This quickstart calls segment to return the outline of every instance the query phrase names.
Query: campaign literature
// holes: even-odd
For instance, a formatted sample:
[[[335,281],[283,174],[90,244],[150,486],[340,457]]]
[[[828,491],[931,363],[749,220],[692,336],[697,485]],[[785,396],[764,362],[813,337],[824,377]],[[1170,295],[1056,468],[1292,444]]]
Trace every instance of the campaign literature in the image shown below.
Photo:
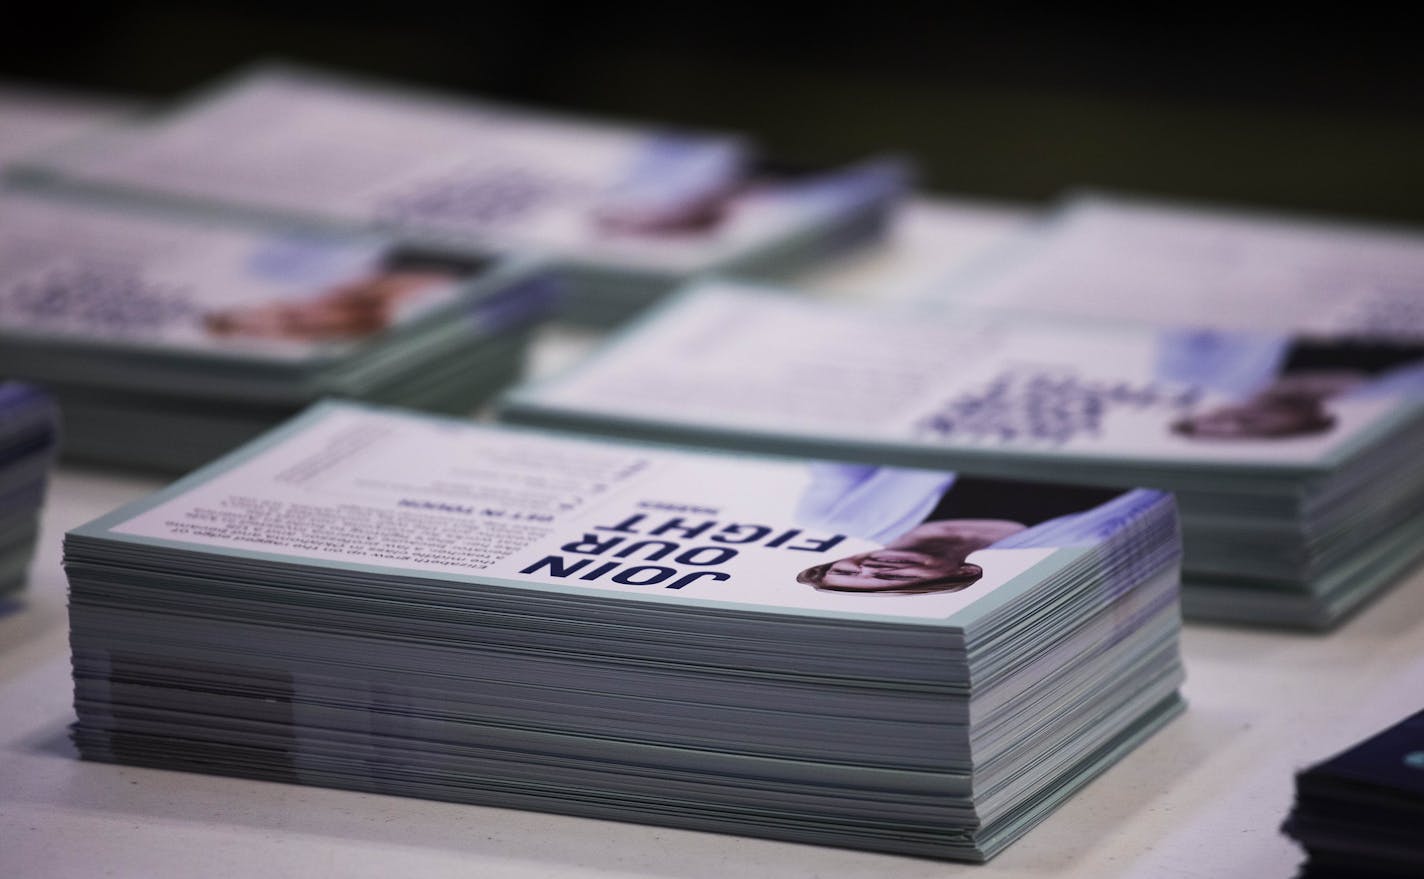
[[[1162,493],[983,479],[949,472],[736,456],[550,434],[331,401],[160,492],[69,533],[66,539],[77,719],[72,735],[84,758],[624,820],[927,856],[982,860],[1001,850],[1178,712],[1179,545],[1173,501]]]
[[[768,165],[737,137],[665,131],[557,116],[472,100],[449,98],[291,67],[263,66],[203,92],[166,114],[147,118],[26,165],[27,173],[68,185],[167,199],[397,234],[402,241],[480,255],[524,251],[550,255],[561,262],[574,282],[568,313],[575,319],[607,324],[639,308],[691,274],[713,270],[781,274],[875,237],[906,181],[904,163],[884,159],[822,173],[787,171]]]
[[[53,404],[48,397],[34,388],[17,382],[0,379],[0,598],[21,588],[33,553],[39,525],[39,515],[46,491],[47,480],[56,440],[56,416]]]
[[[1411,343],[1370,344],[1259,333],[1096,324],[949,307],[878,309],[823,303],[730,281],[703,281],[560,377],[512,392],[503,406],[509,420],[684,442],[896,465],[943,467],[990,475],[1158,488],[1178,492],[1185,532],[1185,609],[1198,617],[1313,627],[1329,626],[1393,580],[1424,549],[1424,471],[1414,459],[1424,436],[1424,403],[1411,389],[1424,374],[1424,347]]]
[[[1335,756],[1296,775],[1296,798],[1283,830],[1306,850],[1308,858],[1299,876],[1306,879],[1404,879],[1424,874],[1424,842],[1418,830],[1424,825],[1424,712],[1420,712]]]
[[[554,309],[555,286],[539,264],[528,260],[455,258],[400,245],[381,235],[336,233],[285,224],[247,222],[205,213],[113,202],[88,196],[11,187],[0,189],[0,373],[40,383],[58,398],[64,413],[68,457],[179,472],[213,459],[326,394],[382,401],[463,414],[517,375],[534,325]]]

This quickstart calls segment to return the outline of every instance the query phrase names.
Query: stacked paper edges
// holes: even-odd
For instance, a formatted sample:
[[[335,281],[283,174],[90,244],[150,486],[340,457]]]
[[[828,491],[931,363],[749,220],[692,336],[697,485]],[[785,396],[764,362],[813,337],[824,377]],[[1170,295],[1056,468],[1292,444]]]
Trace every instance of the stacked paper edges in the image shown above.
[[[25,176],[61,186],[352,229],[384,231],[406,243],[468,255],[539,253],[554,259],[570,278],[567,318],[597,325],[612,325],[695,274],[717,271],[777,278],[878,237],[908,183],[908,165],[888,157],[825,172],[770,165],[736,136],[675,132],[544,114],[470,99],[459,100],[305,69],[267,65],[213,86],[168,112],[115,127],[21,166]]]
[[[535,261],[456,258],[398,244],[383,236],[341,234],[284,224],[246,222],[195,212],[13,188],[0,190],[0,373],[40,383],[59,398],[65,421],[68,457],[181,473],[238,446],[326,394],[463,414],[517,377],[536,324],[556,308],[557,283]]]
[[[512,392],[503,410],[511,421],[662,440],[892,465],[954,468],[983,475],[1158,488],[1177,492],[1185,533],[1185,608],[1190,617],[1318,628],[1333,624],[1396,578],[1424,549],[1424,469],[1413,465],[1424,436],[1424,400],[1407,382],[1424,350],[1414,345],[1372,347],[1364,351],[1373,366],[1402,368],[1290,374],[1292,339],[1255,333],[1096,325],[947,307],[886,310],[827,304],[733,282],[707,281],[688,291],[561,377]],[[1359,353],[1351,345],[1312,344],[1337,360]]]
[[[32,556],[39,525],[39,513],[44,499],[48,473],[56,442],[56,419],[53,405],[46,396],[33,388],[16,382],[0,381],[0,598],[19,589],[22,585]]]
[[[1160,493],[986,483],[953,475],[724,456],[494,427],[331,402],[155,495],[69,533],[66,543],[80,753],[94,759],[967,860],[990,858],[1178,712],[1178,539],[1172,500]]]
[[[1418,833],[1424,813],[1424,712],[1419,712],[1332,758],[1297,773],[1295,804],[1283,830],[1304,848],[1309,858],[1298,875],[1304,879],[1406,879],[1424,874],[1424,843]]]

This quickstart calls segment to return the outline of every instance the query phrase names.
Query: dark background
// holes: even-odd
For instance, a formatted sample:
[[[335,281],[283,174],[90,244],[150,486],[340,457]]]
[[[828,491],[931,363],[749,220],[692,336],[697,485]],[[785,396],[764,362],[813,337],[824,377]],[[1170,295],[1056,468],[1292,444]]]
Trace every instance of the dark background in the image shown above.
[[[986,198],[1043,200],[1079,185],[1424,224],[1424,54],[1414,30],[1381,19],[1366,7],[1333,7],[1330,17],[1195,6],[1176,15],[1110,16],[1043,3],[1002,3],[986,8],[875,3],[826,5],[814,15],[747,3],[646,6],[400,2],[131,3],[25,7],[0,54],[0,77],[156,98],[169,97],[253,59],[278,57],[542,106],[750,133],[781,159],[839,162],[889,148],[918,159],[926,188]]]

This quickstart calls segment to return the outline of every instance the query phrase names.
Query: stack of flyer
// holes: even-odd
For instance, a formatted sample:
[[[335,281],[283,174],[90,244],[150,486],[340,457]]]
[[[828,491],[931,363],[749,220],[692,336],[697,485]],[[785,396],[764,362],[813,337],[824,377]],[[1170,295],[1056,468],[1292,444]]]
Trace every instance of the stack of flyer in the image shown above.
[[[560,262],[573,280],[568,315],[575,320],[607,325],[645,305],[691,274],[714,271],[781,275],[876,237],[907,180],[903,162],[887,159],[822,173],[784,172],[767,166],[738,138],[716,135],[678,133],[535,113],[517,108],[437,96],[297,68],[264,66],[202,92],[188,103],[29,163],[26,173],[80,187],[359,229],[392,231],[408,242],[486,255],[514,251],[539,253]]]
[[[1297,775],[1295,804],[1283,830],[1305,849],[1308,859],[1298,875],[1304,879],[1403,879],[1424,875],[1424,841],[1419,832],[1424,823],[1424,712],[1416,713],[1390,728]]]
[[[0,373],[42,384],[58,398],[64,414],[67,456],[106,463],[181,472],[231,449],[326,394],[463,414],[517,376],[534,326],[556,308],[556,284],[532,260],[455,258],[395,244],[387,237],[305,229],[288,224],[257,223],[79,195],[13,187],[0,190]]]
[[[1179,371],[1187,358],[1220,360],[1226,372],[1212,377],[1237,402],[1196,425],[1199,434],[1244,444],[1263,433],[1268,446],[1284,435],[1339,431],[1335,414],[1348,400],[1424,398],[1424,235],[1421,230],[1092,193],[1074,197],[973,266],[939,282],[933,295],[947,301],[1049,320],[1137,324],[1190,343],[1163,346]],[[1415,462],[1385,452],[1374,463],[1386,484],[1397,478],[1412,487],[1420,469]],[[1361,496],[1357,502],[1389,507],[1395,521],[1419,517],[1424,504],[1397,504],[1389,497],[1411,489],[1388,486],[1373,498]],[[1365,518],[1358,525],[1371,530],[1389,528],[1388,521]],[[1393,558],[1401,562],[1414,557],[1407,547]],[[1365,574],[1366,584],[1388,577]]]
[[[46,396],[32,387],[17,382],[0,380],[0,597],[15,591],[23,584],[38,530],[38,519],[45,492],[48,472],[56,441],[56,421],[54,407]]]
[[[1424,342],[1424,233],[1412,230],[1093,194],[1075,197],[957,273],[933,285],[934,297],[1049,318],[1137,323],[1150,326],[1229,330],[1298,337],[1314,342],[1386,340]]]
[[[935,305],[881,310],[826,303],[728,281],[706,281],[692,287],[575,368],[549,381],[517,390],[505,402],[510,420],[631,436],[894,465],[941,467],[1010,478],[1059,479],[1125,487],[1141,485],[1178,492],[1186,539],[1184,606],[1189,616],[1314,628],[1329,626],[1398,576],[1424,549],[1424,473],[1417,454],[1424,440],[1424,403],[1408,389],[1420,372],[1413,344],[1374,346],[1369,369],[1321,368],[1335,351],[1283,344],[1278,336],[1248,331],[1205,331],[1085,322]]]
[[[35,159],[79,137],[84,136],[137,110],[136,105],[117,99],[76,95],[9,83],[0,82],[0,169],[19,159]]]
[[[955,474],[746,457],[578,438],[330,401],[161,492],[69,533],[66,541],[77,715],[73,738],[86,758],[967,860],[990,858],[1178,712],[1179,545],[1173,501],[1162,493],[980,480]]]

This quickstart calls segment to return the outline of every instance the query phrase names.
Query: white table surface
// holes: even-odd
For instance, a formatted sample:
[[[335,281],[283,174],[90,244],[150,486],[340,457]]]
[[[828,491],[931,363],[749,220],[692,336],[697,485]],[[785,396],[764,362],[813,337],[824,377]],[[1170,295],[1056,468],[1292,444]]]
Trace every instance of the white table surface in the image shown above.
[[[1418,571],[1328,637],[1190,625],[1184,635],[1189,710],[988,865],[980,867],[586,819],[82,762],[66,739],[72,699],[60,543],[63,531],[160,487],[156,479],[64,466],[55,475],[29,589],[20,600],[0,609],[0,879],[27,877],[445,877],[900,877],[973,875],[989,879],[1016,877],[1288,877],[1301,856],[1277,830],[1291,803],[1292,773],[1424,707],[1424,571]],[[1021,221],[1021,212],[986,206],[924,201],[912,207],[892,246],[819,274],[811,283],[830,295],[905,296],[953,262],[970,256]],[[589,335],[554,329],[536,351],[535,372],[556,368],[590,343]]]

